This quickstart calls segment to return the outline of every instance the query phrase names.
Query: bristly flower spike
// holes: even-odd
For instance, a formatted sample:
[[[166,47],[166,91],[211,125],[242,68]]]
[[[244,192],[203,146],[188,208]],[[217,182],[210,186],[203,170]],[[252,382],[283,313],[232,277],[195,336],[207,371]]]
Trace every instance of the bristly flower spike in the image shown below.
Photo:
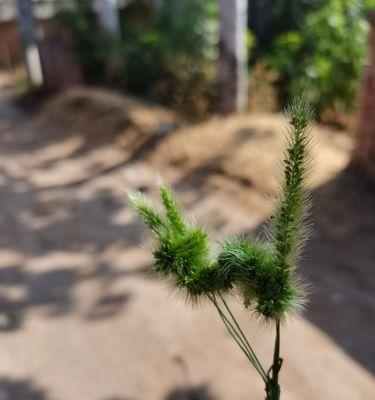
[[[165,232],[167,227],[165,222],[162,217],[158,214],[145,198],[143,194],[139,192],[128,192],[127,197],[129,202],[137,212],[146,225],[153,233],[159,237]]]
[[[310,146],[311,142],[310,125],[314,115],[311,107],[302,96],[294,99],[286,113],[290,127],[284,163],[284,179],[282,185],[282,192],[271,230],[271,245],[274,251],[275,262],[280,275],[280,279],[284,281],[290,296],[286,295],[284,300],[285,312],[290,312],[303,305],[304,291],[303,285],[299,284],[295,276],[295,269],[301,250],[307,239],[307,218],[310,207],[310,199],[306,189],[310,168]]]
[[[157,244],[154,254],[154,270],[168,278],[172,278],[176,286],[186,292],[187,296],[195,302],[200,298],[208,299],[213,303],[229,332],[266,384],[267,400],[278,400],[280,396],[278,377],[282,362],[280,355],[280,323],[288,313],[295,311],[298,305],[303,305],[304,288],[295,276],[295,270],[299,255],[306,238],[306,217],[310,206],[305,190],[309,169],[310,120],[314,117],[311,108],[302,97],[293,101],[286,114],[290,126],[284,160],[284,174],[278,204],[273,221],[269,228],[268,241],[260,243],[245,237],[228,239],[220,248],[216,257],[210,254],[207,234],[202,230],[188,225],[185,220],[170,188],[166,186],[161,187],[160,192],[164,213],[159,213],[148,203],[142,195],[133,193],[128,196],[130,202],[139,215],[154,234]],[[259,361],[223,296],[238,290],[243,299],[244,305],[264,317],[275,322],[276,334],[273,363],[267,373]]]

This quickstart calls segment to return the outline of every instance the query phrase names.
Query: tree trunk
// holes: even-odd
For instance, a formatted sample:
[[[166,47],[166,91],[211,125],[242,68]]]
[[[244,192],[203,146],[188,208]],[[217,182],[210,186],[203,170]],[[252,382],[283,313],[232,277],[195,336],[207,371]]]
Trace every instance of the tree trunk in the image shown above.
[[[97,5],[98,17],[101,28],[107,35],[115,39],[119,37],[120,33],[119,19],[117,3],[117,0],[97,0]]]
[[[43,79],[40,56],[38,47],[37,32],[37,27],[33,15],[33,11],[32,0],[15,0],[17,11],[17,16],[23,49],[23,55],[30,83],[34,86],[39,86],[43,83]]]
[[[219,0],[220,30],[219,60],[218,71],[219,97],[219,109],[221,113],[239,112],[243,112],[247,110],[248,102],[247,63],[247,47],[246,43],[247,27],[247,0]]]
[[[369,15],[370,29],[368,45],[368,59],[364,70],[360,94],[360,105],[356,146],[354,150],[350,167],[355,170],[361,173],[364,177],[368,178],[375,183],[375,11],[370,11]]]

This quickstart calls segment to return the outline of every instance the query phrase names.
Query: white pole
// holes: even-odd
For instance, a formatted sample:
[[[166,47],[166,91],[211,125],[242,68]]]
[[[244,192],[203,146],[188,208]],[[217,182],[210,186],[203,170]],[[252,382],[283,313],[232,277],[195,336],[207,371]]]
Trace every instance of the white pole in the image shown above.
[[[243,112],[247,110],[248,102],[248,86],[247,49],[246,39],[247,31],[247,17],[248,7],[247,0],[219,0],[220,30],[220,48],[219,55],[218,76],[220,96],[220,110],[225,113],[234,112]]]
[[[118,38],[120,33],[119,18],[118,11],[118,7],[117,0],[97,0],[97,5],[99,21],[102,29],[105,33],[114,38]]]
[[[24,59],[30,83],[34,86],[40,86],[43,82],[43,76],[37,38],[37,27],[33,15],[33,6],[31,0],[15,0],[19,28],[22,42]]]

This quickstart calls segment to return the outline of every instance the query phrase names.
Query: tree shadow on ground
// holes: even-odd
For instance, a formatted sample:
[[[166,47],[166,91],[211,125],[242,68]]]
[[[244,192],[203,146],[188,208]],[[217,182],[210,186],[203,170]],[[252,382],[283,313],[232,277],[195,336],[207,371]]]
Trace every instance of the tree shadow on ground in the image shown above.
[[[375,329],[375,221],[375,190],[349,171],[344,171],[327,183],[315,189],[312,194],[313,204],[311,219],[313,223],[310,239],[304,252],[300,270],[303,276],[311,285],[310,303],[303,315],[332,337],[347,353],[370,371],[375,371],[375,349],[374,345]],[[254,231],[261,232],[264,227],[260,226]]]
[[[314,223],[313,234],[305,253],[305,259],[302,264],[302,272],[311,283],[312,288],[311,301],[306,312],[307,317],[326,332],[354,358],[375,373],[375,349],[374,345],[375,329],[375,213],[375,190],[353,174],[347,171],[342,173],[333,180],[315,190],[313,194],[314,204],[312,219]]]
[[[173,389],[161,400],[215,400],[215,397],[211,393],[208,387],[204,384],[202,385],[180,386]],[[103,399],[101,400],[130,400],[126,397],[117,396]],[[8,400],[17,400],[12,398]]]
[[[173,390],[166,396],[164,400],[214,400],[214,398],[208,390],[207,386],[203,385],[198,386],[180,387]]]
[[[113,221],[115,215],[125,209],[124,202],[106,189],[94,191],[87,199],[80,199],[75,192],[61,191],[55,198],[44,200],[43,194],[34,192],[30,183],[10,175],[7,171],[0,169],[0,201],[2,205],[0,212],[0,219],[5,228],[0,234],[0,252],[2,256],[0,272],[0,332],[10,332],[22,327],[27,314],[33,310],[42,309],[47,317],[59,317],[75,311],[75,299],[74,292],[77,286],[85,282],[96,281],[101,283],[98,297],[84,317],[91,321],[108,318],[122,311],[124,307],[132,298],[133,292],[120,293],[111,289],[117,280],[132,276],[147,277],[147,267],[143,266],[137,268],[124,270],[114,266],[108,261],[100,259],[101,254],[112,244],[124,248],[138,246],[141,239],[141,227],[134,217],[125,224],[118,224]],[[77,262],[69,257],[75,254],[86,254],[92,261]],[[15,259],[6,260],[6,256],[9,252],[15,254]]]
[[[0,378],[0,400],[53,400],[53,398],[47,395],[46,391],[35,385],[35,383],[30,379],[20,379],[4,378]],[[121,397],[111,397],[104,400],[128,400],[127,398]]]
[[[0,400],[53,400],[53,398],[43,389],[39,387],[30,379],[0,378]],[[206,385],[200,385],[196,386],[177,387],[169,392],[162,400],[214,400],[214,398],[210,392]],[[100,400],[129,400],[129,397],[126,397],[122,396],[116,396],[108,397]]]
[[[48,397],[45,391],[35,386],[31,380],[19,380],[8,378],[0,378],[0,400],[53,400],[49,397]]]
[[[89,322],[113,316],[122,311],[132,298],[133,292],[120,293],[112,289],[117,281],[132,276],[147,277],[145,265],[124,270],[102,256],[111,247],[123,250],[140,245],[142,228],[133,216],[124,223],[116,221],[117,215],[127,211],[124,201],[119,195],[120,189],[116,191],[105,188],[90,190],[82,196],[83,186],[100,175],[111,172],[131,161],[124,155],[124,162],[102,171],[88,168],[88,179],[79,180],[71,185],[58,185],[41,189],[32,179],[37,171],[44,170],[44,164],[37,161],[29,170],[31,174],[19,173],[25,159],[31,158],[41,151],[49,151],[49,145],[58,145],[72,133],[54,126],[41,126],[34,123],[31,117],[0,96],[0,139],[2,159],[7,158],[0,166],[0,222],[4,229],[0,230],[0,332],[11,332],[22,327],[27,314],[42,308],[47,317],[59,317],[76,311],[74,291],[82,283],[96,281],[99,289],[96,301],[84,316]],[[48,163],[58,163],[77,156],[77,150],[67,154],[56,153],[56,157],[48,157]],[[145,142],[133,159],[153,147],[162,136]],[[88,151],[104,143],[99,141],[84,141],[83,147]],[[87,261],[71,260],[76,256],[87,256]],[[21,156],[20,166],[13,168],[19,162]]]

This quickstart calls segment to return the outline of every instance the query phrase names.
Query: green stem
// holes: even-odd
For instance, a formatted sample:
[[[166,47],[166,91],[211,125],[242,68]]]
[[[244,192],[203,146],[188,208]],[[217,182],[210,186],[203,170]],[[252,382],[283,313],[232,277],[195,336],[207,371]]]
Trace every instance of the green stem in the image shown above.
[[[282,358],[280,358],[280,322],[278,319],[276,322],[276,332],[274,350],[273,363],[269,371],[266,386],[266,391],[267,395],[266,400],[279,400],[281,391],[280,392],[279,378],[279,374],[282,364]]]
[[[222,320],[228,331],[233,338],[244,353],[250,362],[256,370],[260,375],[265,383],[267,383],[267,375],[256,356],[248,341],[244,335],[235,318],[232,313],[228,310],[236,326],[234,326],[225,314],[221,309],[214,296],[209,297],[211,301],[214,305],[218,312],[220,317]]]
[[[217,310],[221,318],[229,333],[233,338],[251,363],[262,378],[266,385],[265,389],[267,395],[266,400],[280,400],[280,394],[281,394],[279,382],[279,374],[282,364],[282,358],[280,358],[280,321],[276,320],[276,330],[273,359],[273,363],[268,372],[266,373],[261,364],[235,317],[222,295],[218,294],[229,316],[229,318],[220,307],[214,295],[209,296],[209,298]]]
[[[278,383],[278,376],[280,369],[281,365],[280,364],[280,321],[276,321],[276,329],[275,346],[274,350],[273,367],[273,377]]]
[[[265,382],[266,378],[263,374],[262,372],[257,365],[256,361],[254,359],[244,343],[241,339],[238,334],[224,314],[220,313],[219,311],[220,316],[224,323],[228,331],[233,338],[244,353],[250,362],[261,376]]]
[[[264,377],[268,377],[260,362],[251,346],[246,337],[244,333],[225,300],[221,294],[219,294],[219,296],[223,303],[226,309],[230,315],[238,330],[240,334],[246,343],[248,347],[248,348],[262,373],[263,373]]]

